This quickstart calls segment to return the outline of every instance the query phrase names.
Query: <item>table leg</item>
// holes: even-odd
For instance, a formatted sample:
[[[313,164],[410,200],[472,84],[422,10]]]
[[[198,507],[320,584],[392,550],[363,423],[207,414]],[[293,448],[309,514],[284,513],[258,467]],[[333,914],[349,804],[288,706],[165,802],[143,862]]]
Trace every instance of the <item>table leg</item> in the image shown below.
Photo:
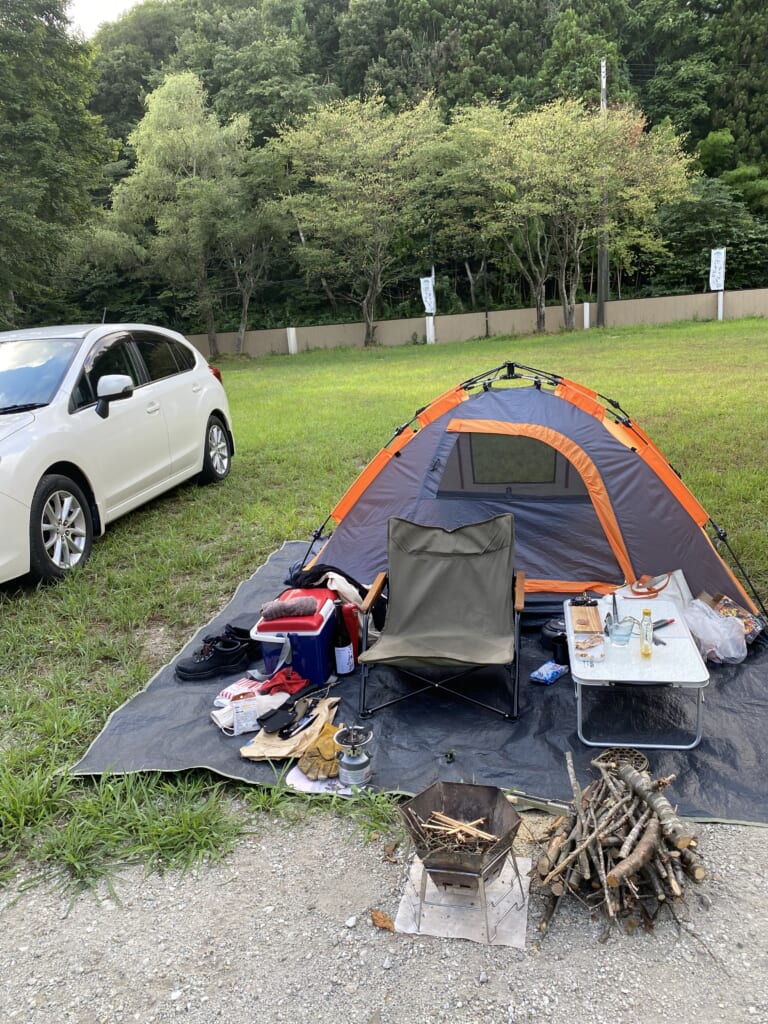
[[[659,743],[645,743],[634,740],[605,738],[598,740],[594,739],[590,740],[584,735],[582,681],[574,679],[576,695],[577,725],[577,734],[582,743],[591,747],[600,747],[629,745],[638,749],[689,750],[697,747],[702,738],[703,706],[703,687],[695,687],[697,692],[696,707],[696,718],[694,736],[690,743],[671,744]],[[679,689],[686,690],[695,688],[680,686]]]

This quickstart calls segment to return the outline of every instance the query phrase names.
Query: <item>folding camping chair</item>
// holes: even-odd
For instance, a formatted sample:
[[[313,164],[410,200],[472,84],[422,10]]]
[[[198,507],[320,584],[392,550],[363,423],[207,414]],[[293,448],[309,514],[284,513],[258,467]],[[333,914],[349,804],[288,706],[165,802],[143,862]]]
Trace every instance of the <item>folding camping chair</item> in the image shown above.
[[[388,524],[388,573],[380,573],[363,603],[360,712],[362,717],[434,687],[508,718],[518,717],[519,649],[520,618],[524,600],[524,573],[514,571],[514,517],[509,513],[485,521],[449,530],[392,517]],[[369,707],[366,688],[374,665],[387,665],[423,684]],[[506,706],[498,707],[452,685],[477,671],[496,667],[502,669]],[[386,585],[388,589],[387,615],[380,637],[368,648],[370,609]]]

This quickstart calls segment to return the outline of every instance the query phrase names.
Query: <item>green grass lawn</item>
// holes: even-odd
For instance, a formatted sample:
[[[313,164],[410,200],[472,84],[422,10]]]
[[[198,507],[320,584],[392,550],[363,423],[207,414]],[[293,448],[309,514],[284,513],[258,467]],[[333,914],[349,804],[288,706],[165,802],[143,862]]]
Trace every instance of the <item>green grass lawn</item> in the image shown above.
[[[369,459],[414,412],[449,387],[509,360],[572,378],[617,401],[658,444],[728,538],[764,599],[768,591],[768,497],[765,486],[764,399],[768,385],[768,322],[756,319],[479,341],[388,349],[321,351],[253,360],[224,359],[221,363],[239,447],[230,478],[220,487],[185,486],[112,525],[83,571],[54,588],[0,588],[0,696],[4,725],[0,746],[0,866],[9,874],[22,859],[44,868],[57,867],[79,883],[97,879],[117,859],[138,859],[150,865],[187,865],[224,854],[262,810],[288,812],[307,805],[279,789],[268,794],[199,774],[70,781],[59,771],[77,760],[114,709],[139,690],[199,627],[223,607],[236,589],[285,539],[307,539]],[[363,801],[362,828],[383,813],[378,800]]]

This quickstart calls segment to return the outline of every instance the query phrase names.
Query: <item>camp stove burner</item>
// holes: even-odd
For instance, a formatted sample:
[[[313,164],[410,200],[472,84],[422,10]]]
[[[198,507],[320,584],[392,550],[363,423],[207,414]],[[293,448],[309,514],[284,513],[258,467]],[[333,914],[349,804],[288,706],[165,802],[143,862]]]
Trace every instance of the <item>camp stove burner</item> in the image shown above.
[[[336,742],[342,749],[339,767],[339,780],[342,785],[361,787],[366,786],[371,777],[371,757],[365,749],[372,737],[372,730],[359,726],[351,726],[339,730],[335,735]]]
[[[458,904],[447,904],[441,899],[440,904],[481,911],[484,915],[487,943],[491,940],[486,890],[501,874],[521,823],[520,816],[498,787],[460,783],[438,782],[401,806],[400,811],[417,856],[422,863],[421,887],[416,927],[420,927],[422,908],[430,903],[426,898],[427,879],[444,893],[476,894],[480,900],[476,906],[464,901]],[[496,839],[483,848],[479,843],[464,850],[459,843],[455,848],[433,842],[430,832],[424,827],[435,811],[466,824],[482,819],[481,829]],[[522,893],[522,885],[513,854],[514,876]],[[515,883],[497,902],[510,896]],[[511,902],[503,916],[516,906]]]

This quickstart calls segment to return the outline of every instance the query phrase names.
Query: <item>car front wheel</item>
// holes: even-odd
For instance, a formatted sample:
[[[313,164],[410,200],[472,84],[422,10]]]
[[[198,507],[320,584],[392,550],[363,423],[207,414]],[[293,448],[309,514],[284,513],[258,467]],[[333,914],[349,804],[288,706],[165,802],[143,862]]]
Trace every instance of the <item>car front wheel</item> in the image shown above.
[[[30,572],[36,579],[60,579],[73,568],[84,563],[90,555],[93,537],[93,525],[90,507],[82,489],[68,477],[56,474],[43,476],[32,499],[30,523]]]
[[[209,418],[206,430],[203,463],[200,479],[202,483],[215,483],[224,480],[230,472],[232,455],[232,451],[228,432],[220,418],[214,415]]]

